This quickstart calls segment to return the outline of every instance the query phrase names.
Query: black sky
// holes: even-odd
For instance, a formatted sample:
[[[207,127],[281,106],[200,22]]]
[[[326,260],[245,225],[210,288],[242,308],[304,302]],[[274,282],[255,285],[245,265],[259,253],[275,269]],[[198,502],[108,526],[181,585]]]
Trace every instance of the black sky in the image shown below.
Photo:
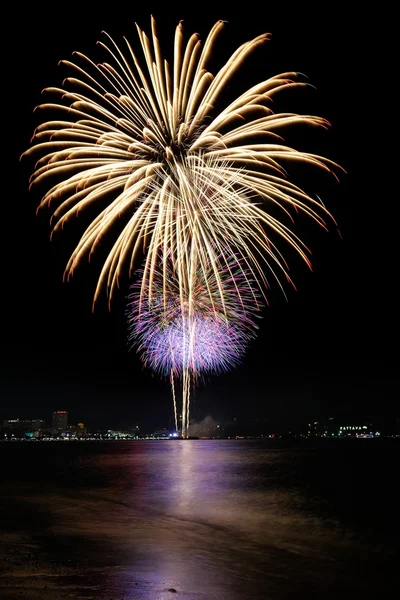
[[[33,4],[21,15],[17,4],[11,11],[10,28],[15,31],[14,44],[9,47],[3,74],[7,82],[6,103],[3,119],[8,137],[3,155],[2,233],[3,251],[0,417],[29,416],[49,417],[51,410],[66,407],[73,421],[83,420],[93,426],[128,425],[137,422],[168,423],[172,407],[168,385],[144,370],[136,354],[127,352],[123,290],[111,313],[103,303],[92,315],[91,302],[100,262],[82,266],[71,284],[62,284],[63,269],[80,231],[79,224],[49,243],[49,213],[34,215],[39,197],[27,190],[32,164],[19,160],[38,121],[32,111],[42,100],[40,93],[45,86],[59,85],[66,73],[56,64],[77,49],[101,60],[103,56],[95,45],[103,28],[119,42],[124,34],[136,45],[135,21],[149,31],[150,13],[155,16],[165,52],[171,52],[175,25],[183,18],[187,35],[198,30],[203,40],[216,19],[229,21],[219,43],[220,67],[239,44],[268,30],[273,39],[250,60],[232,86],[232,94],[279,72],[293,70],[305,73],[318,90],[306,91],[304,97],[287,98],[289,110],[321,115],[332,123],[332,130],[308,137],[303,133],[291,132],[293,144],[300,149],[307,145],[341,163],[348,173],[338,185],[332,180],[314,181],[312,171],[306,181],[309,191],[319,193],[338,221],[342,239],[333,227],[328,235],[305,223],[303,233],[312,250],[313,273],[294,260],[291,272],[299,291],[288,290],[288,304],[276,289],[270,294],[271,306],[265,310],[258,339],[250,346],[244,365],[228,375],[211,378],[196,394],[193,417],[245,415],[274,419],[331,413],[380,414],[397,412],[397,367],[394,356],[397,318],[395,307],[396,248],[390,205],[396,200],[385,188],[383,142],[378,115],[384,116],[388,104],[384,94],[372,85],[385,34],[371,16],[349,15],[341,5],[316,9],[301,2],[295,9],[286,4],[258,9],[225,10],[221,4],[175,6],[161,9],[149,1],[147,10],[132,3],[113,2],[111,8],[98,3]],[[374,38],[367,34],[374,26]]]

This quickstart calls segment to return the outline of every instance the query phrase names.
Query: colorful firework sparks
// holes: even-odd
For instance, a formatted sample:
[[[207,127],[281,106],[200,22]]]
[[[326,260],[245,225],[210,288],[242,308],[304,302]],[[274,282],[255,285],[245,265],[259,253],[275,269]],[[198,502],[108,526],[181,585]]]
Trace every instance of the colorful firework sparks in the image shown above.
[[[121,48],[107,33],[100,45],[109,60],[98,65],[79,51],[75,53],[76,61],[62,61],[71,71],[62,88],[52,87],[44,90],[55,98],[37,108],[60,116],[38,125],[26,155],[38,156],[31,183],[47,189],[39,207],[55,204],[53,233],[82,211],[97,214],[86,229],[66,265],[65,278],[69,278],[85,257],[89,260],[101,243],[116,236],[103,263],[94,296],[93,307],[105,287],[110,303],[122,277],[131,276],[140,257],[146,257],[131,305],[130,332],[146,363],[156,371],[183,379],[183,432],[188,431],[190,388],[201,373],[223,370],[237,363],[253,333],[260,292],[267,302],[268,275],[272,275],[284,292],[283,282],[291,280],[279,242],[295,250],[310,267],[309,249],[292,229],[295,213],[302,213],[324,228],[333,218],[321,201],[290,181],[285,168],[291,164],[309,165],[336,176],[341,167],[327,158],[287,146],[281,134],[286,128],[301,124],[326,128],[330,124],[319,116],[272,112],[271,104],[282,91],[308,85],[299,74],[287,71],[256,84],[229,103],[224,100],[228,85],[248,55],[270,38],[268,33],[242,44],[214,76],[208,69],[217,37],[225,25],[221,20],[213,26],[203,46],[195,33],[185,43],[182,22],[176,28],[172,66],[163,58],[153,17],[150,38],[137,26],[142,55],[140,60],[127,39]]]
[[[228,323],[220,316],[199,314],[195,313],[192,317],[179,311],[175,319],[165,324],[163,320],[157,321],[153,313],[157,311],[157,307],[152,306],[148,313],[149,317],[148,322],[140,321],[135,329],[135,335],[140,341],[139,350],[143,351],[144,362],[156,372],[181,375],[185,369],[189,369],[195,375],[206,372],[217,373],[225,371],[239,363],[248,340],[243,331]]]
[[[210,263],[206,272],[200,268],[192,280],[192,287],[182,298],[171,259],[161,260],[154,272],[151,297],[148,290],[143,295],[143,270],[137,274],[137,282],[132,285],[127,308],[127,317],[131,343],[138,348],[146,365],[162,375],[169,375],[172,370],[178,376],[187,367],[197,376],[205,372],[216,373],[227,370],[238,362],[247,343],[255,334],[261,305],[259,297],[254,290],[255,286],[246,270],[238,269],[235,259],[231,257],[230,262],[224,272],[220,270],[218,280]],[[222,280],[222,289],[218,286]]]
[[[137,282],[131,288],[127,310],[128,326],[132,345],[136,347],[145,365],[161,375],[169,376],[172,388],[176,426],[178,430],[175,381],[178,377],[182,383],[182,436],[188,436],[190,396],[198,378],[206,373],[219,373],[227,371],[240,363],[249,342],[255,335],[261,305],[250,275],[245,269],[238,269],[238,261],[232,256],[225,271],[220,270],[218,280],[210,263],[205,273],[201,268],[192,279],[186,295],[182,298],[172,260],[169,256],[166,260],[160,259],[152,283],[152,295],[143,292],[143,270],[137,274]],[[222,280],[222,290],[218,287]]]
[[[328,159],[288,147],[279,133],[286,127],[302,123],[313,126],[328,127],[328,122],[318,116],[271,112],[271,103],[280,92],[289,88],[307,86],[294,72],[283,73],[253,86],[216,114],[215,107],[228,83],[250,53],[270,37],[267,33],[241,45],[214,77],[207,69],[217,37],[224,25],[222,21],[215,23],[202,47],[197,34],[192,34],[185,46],[182,22],[176,28],[172,68],[162,55],[153,18],[151,39],[137,26],[144,59],[141,64],[128,40],[121,49],[107,33],[100,45],[112,60],[98,65],[80,52],[75,53],[76,61],[61,61],[75,73],[65,80],[66,89],[52,87],[47,89],[56,99],[37,108],[60,112],[61,118],[40,124],[33,137],[34,144],[26,153],[40,156],[31,183],[49,185],[40,206],[57,202],[54,231],[60,230],[70,219],[87,208],[98,207],[98,213],[81,238],[66,267],[65,276],[69,277],[85,256],[89,259],[104,237],[120,226],[119,234],[103,265],[94,297],[95,303],[103,286],[107,287],[110,301],[124,269],[134,272],[137,253],[144,252],[147,257],[143,280],[151,295],[152,272],[159,254],[172,253],[176,263],[178,280],[183,287],[193,260],[196,270],[210,261],[218,276],[216,257],[228,247],[241,260],[245,258],[255,280],[267,285],[264,266],[268,267],[277,280],[290,280],[285,260],[272,239],[283,238],[309,264],[308,249],[295,233],[268,210],[269,206],[280,207],[283,218],[292,219],[291,210],[303,212],[324,228],[331,216],[317,197],[313,198],[287,179],[284,167],[289,161],[307,163],[333,174],[340,167]]]

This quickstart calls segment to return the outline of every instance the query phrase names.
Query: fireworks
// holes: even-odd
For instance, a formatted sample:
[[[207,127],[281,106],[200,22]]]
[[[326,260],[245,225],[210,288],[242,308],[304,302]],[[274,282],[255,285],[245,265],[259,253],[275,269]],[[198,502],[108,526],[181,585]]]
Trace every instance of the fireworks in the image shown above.
[[[195,288],[192,298],[187,297],[182,300],[174,291],[175,285],[166,293],[165,289],[164,274],[161,270],[156,272],[153,295],[142,297],[137,293],[136,286],[132,286],[131,302],[128,306],[128,319],[131,341],[143,355],[143,361],[155,371],[164,375],[172,372],[179,376],[185,369],[190,369],[195,376],[205,372],[217,373],[226,370],[237,363],[242,354],[256,327],[255,314],[260,308],[250,304],[244,307],[237,284],[226,279],[223,284],[224,306],[216,295],[217,302],[211,304],[209,294],[204,281],[195,280]]]
[[[87,209],[98,212],[83,234],[65,269],[67,280],[85,257],[89,260],[100,243],[116,234],[100,272],[93,305],[105,287],[110,303],[123,274],[133,275],[139,256],[145,256],[134,312],[139,318],[130,331],[140,339],[142,356],[156,371],[178,373],[218,370],[237,362],[229,350],[245,347],[248,333],[229,312],[229,294],[236,294],[237,305],[243,306],[245,298],[256,307],[258,291],[265,296],[271,273],[281,287],[290,280],[287,264],[277,244],[279,240],[293,248],[310,267],[307,247],[288,225],[300,211],[325,229],[332,217],[320,200],[288,180],[285,168],[290,162],[307,164],[333,175],[341,168],[327,158],[288,147],[281,136],[285,128],[300,124],[328,128],[328,121],[317,116],[272,112],[271,103],[282,91],[307,85],[297,73],[287,72],[259,82],[229,103],[224,99],[227,86],[248,55],[269,38],[268,33],[242,44],[214,76],[207,70],[223,21],[216,22],[203,46],[195,33],[185,43],[182,22],[176,28],[172,64],[164,60],[158,40],[155,21],[151,18],[151,38],[137,27],[142,56],[137,55],[127,38],[121,47],[106,33],[100,45],[107,59],[99,65],[78,51],[73,61],[62,61],[72,74],[64,80],[64,88],[51,87],[44,91],[54,98],[37,108],[59,114],[59,119],[45,121],[35,130],[32,147],[24,154],[38,156],[31,183],[47,186],[40,206],[55,204],[53,233],[62,229],[69,220]],[[208,311],[199,310],[195,294],[199,286]],[[218,357],[211,350],[217,339],[221,341]],[[171,276],[176,289],[173,295],[167,290]],[[236,287],[235,278],[242,282]]]
[[[153,18],[151,41],[141,29],[137,29],[144,56],[142,67],[128,40],[122,50],[106,33],[106,41],[99,44],[112,60],[98,65],[77,51],[76,62],[62,61],[76,74],[64,80],[67,89],[51,88],[45,90],[55,96],[55,101],[40,105],[40,110],[60,111],[60,120],[46,121],[38,127],[33,138],[35,144],[26,154],[41,155],[32,178],[32,184],[52,182],[40,205],[56,203],[54,232],[60,230],[70,219],[89,207],[99,207],[99,214],[85,231],[66,268],[67,278],[85,257],[90,257],[106,233],[117,223],[122,228],[103,266],[95,295],[96,301],[103,285],[107,285],[111,299],[124,266],[133,271],[138,250],[148,253],[143,278],[150,281],[157,256],[168,249],[183,269],[189,264],[194,247],[200,261],[213,260],[221,240],[239,256],[245,256],[256,280],[265,279],[261,256],[276,275],[289,279],[284,260],[268,235],[268,231],[278,235],[293,247],[309,265],[307,249],[297,236],[282,222],[268,212],[268,205],[280,206],[284,217],[292,209],[303,212],[325,228],[330,215],[321,203],[286,179],[284,165],[288,161],[308,163],[329,172],[338,166],[325,158],[285,146],[280,136],[282,129],[299,123],[327,127],[327,121],[317,116],[272,113],[271,102],[283,89],[306,86],[294,73],[284,73],[257,84],[214,115],[214,107],[230,79],[250,53],[269,38],[262,35],[242,45],[214,77],[206,70],[216,38],[224,25],[220,21],[213,27],[202,49],[197,34],[193,34],[185,47],[182,23],[177,26],[172,67],[163,60]],[[186,278],[181,271],[180,282]],[[103,207],[104,196],[109,202]]]
[[[207,373],[221,373],[236,366],[243,356],[249,341],[255,334],[261,305],[255,290],[256,286],[245,269],[238,269],[236,260],[232,256],[225,271],[221,270],[218,281],[210,264],[205,274],[200,268],[191,281],[192,287],[182,299],[171,259],[167,257],[165,261],[160,261],[154,273],[151,296],[143,290],[143,271],[137,274],[138,283],[133,284],[127,311],[131,343],[136,346],[145,364],[159,374],[169,376],[172,387],[175,417],[177,426],[177,411],[174,382],[178,377],[182,382],[182,433],[186,435],[189,423],[190,394],[199,377]],[[222,280],[222,291],[217,285]]]

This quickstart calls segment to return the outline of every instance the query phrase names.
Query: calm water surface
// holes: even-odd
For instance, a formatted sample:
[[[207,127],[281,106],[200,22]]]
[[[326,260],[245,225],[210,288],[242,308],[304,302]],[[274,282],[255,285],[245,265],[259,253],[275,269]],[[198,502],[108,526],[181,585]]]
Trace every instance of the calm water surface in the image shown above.
[[[24,598],[30,600],[96,599],[103,600],[165,600],[174,598],[188,600],[242,600],[395,598],[400,588],[399,521],[399,443],[380,440],[322,441],[318,444],[221,440],[59,443],[0,443],[1,476],[0,523],[0,597],[5,600]]]

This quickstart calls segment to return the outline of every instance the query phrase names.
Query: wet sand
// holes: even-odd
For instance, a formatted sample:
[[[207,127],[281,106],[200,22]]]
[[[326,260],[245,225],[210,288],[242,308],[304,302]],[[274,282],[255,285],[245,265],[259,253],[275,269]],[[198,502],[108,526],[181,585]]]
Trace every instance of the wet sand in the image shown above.
[[[27,447],[3,451],[11,462],[5,465],[0,504],[0,599],[5,600],[95,600],[288,600],[310,597],[331,600],[391,598],[398,585],[398,518],[394,492],[395,480],[386,478],[380,459],[388,456],[387,450],[376,459],[375,488],[370,487],[375,454],[360,446],[340,454],[341,450],[265,447],[256,444],[202,441],[187,445],[165,443],[98,445],[87,447]],[[366,480],[364,470],[371,475]]]

